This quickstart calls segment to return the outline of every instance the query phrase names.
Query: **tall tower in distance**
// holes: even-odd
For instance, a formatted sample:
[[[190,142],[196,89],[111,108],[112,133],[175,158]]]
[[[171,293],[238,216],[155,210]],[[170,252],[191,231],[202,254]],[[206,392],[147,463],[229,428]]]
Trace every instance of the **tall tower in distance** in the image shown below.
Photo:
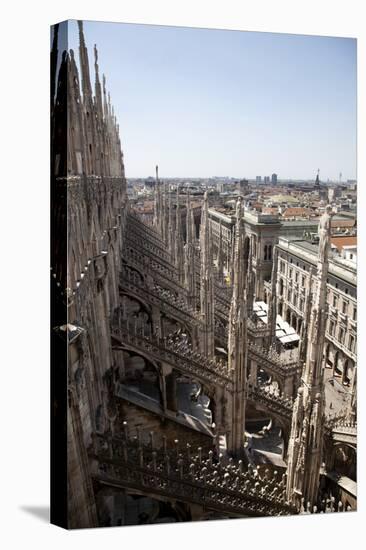
[[[318,169],[317,172],[315,183],[314,185],[315,189],[319,189],[320,185],[320,181],[319,177],[320,169]]]
[[[278,177],[279,176],[275,173],[273,173],[271,177],[271,181],[272,185],[277,185]]]

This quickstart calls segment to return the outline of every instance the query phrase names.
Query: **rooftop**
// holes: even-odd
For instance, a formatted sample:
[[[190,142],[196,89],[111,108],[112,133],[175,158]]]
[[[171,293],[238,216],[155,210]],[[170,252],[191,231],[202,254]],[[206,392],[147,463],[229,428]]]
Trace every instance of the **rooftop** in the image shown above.
[[[351,247],[357,246],[357,236],[340,236],[336,237],[332,237],[331,242],[338,250],[340,252],[342,251],[343,247],[348,246],[353,246]]]

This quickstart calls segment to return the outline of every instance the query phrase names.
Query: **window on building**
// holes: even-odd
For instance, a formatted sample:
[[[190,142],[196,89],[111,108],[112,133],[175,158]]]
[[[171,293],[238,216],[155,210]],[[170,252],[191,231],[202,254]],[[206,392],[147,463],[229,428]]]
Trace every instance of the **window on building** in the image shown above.
[[[288,290],[287,297],[287,299],[290,303],[291,301],[291,290]]]
[[[349,348],[351,352],[354,352],[355,344],[355,339],[353,335],[350,335],[349,340]]]
[[[302,276],[301,283],[302,287],[305,287],[305,276]]]
[[[348,313],[347,312],[348,303],[344,301],[343,300],[342,307],[342,313],[344,314]]]
[[[329,333],[332,337],[334,333],[334,323],[335,322],[331,321],[329,323]]]
[[[357,318],[357,309],[355,306],[353,309],[353,313],[352,318],[355,322]]]
[[[339,341],[342,345],[344,343],[344,339],[345,333],[344,329],[341,328],[339,331]]]
[[[302,299],[300,299],[300,306],[299,306],[301,311],[304,311],[304,300]]]
[[[280,280],[279,287],[279,292],[280,296],[283,296],[284,284],[282,277]]]
[[[292,268],[290,268],[289,271],[289,278],[292,279]]]
[[[295,274],[295,282],[298,283],[299,275],[299,274],[297,271]]]
[[[333,307],[337,307],[337,296],[335,295],[333,295]]]

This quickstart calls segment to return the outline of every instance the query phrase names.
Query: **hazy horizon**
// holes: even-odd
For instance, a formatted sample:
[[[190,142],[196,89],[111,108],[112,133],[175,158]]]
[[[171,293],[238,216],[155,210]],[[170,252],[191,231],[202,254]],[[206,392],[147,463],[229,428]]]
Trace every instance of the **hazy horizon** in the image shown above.
[[[157,163],[161,177],[201,178],[224,177],[255,179],[256,175],[266,176],[276,172],[279,179],[314,180],[319,167],[321,181],[338,181],[342,171],[342,182],[356,179],[356,39],[343,38],[146,25],[84,21],[84,33],[88,49],[91,79],[94,84],[94,42],[98,46],[100,72],[106,75],[107,85],[119,124],[127,178],[141,178],[154,175]],[[78,52],[78,33],[76,21],[69,21],[69,47]],[[178,176],[181,172],[192,176]]]

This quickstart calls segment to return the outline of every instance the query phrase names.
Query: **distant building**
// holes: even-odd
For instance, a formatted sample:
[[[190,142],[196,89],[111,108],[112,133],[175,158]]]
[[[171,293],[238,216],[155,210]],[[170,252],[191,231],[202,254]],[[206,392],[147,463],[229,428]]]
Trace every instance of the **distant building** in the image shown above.
[[[335,201],[335,199],[341,195],[341,188],[338,186],[334,186],[336,187],[332,187],[328,188],[328,198],[329,202],[331,202]]]
[[[256,176],[256,184],[261,184],[262,182],[262,177],[260,176]]]
[[[239,181],[238,186],[238,190],[240,195],[245,196],[249,191],[249,183],[247,179],[243,179]]]
[[[271,177],[271,179],[272,185],[276,185],[277,183],[277,176],[278,178],[277,174],[273,173]]]
[[[342,385],[349,386],[355,373],[357,329],[357,310],[356,267],[353,259],[347,261],[339,255],[331,255],[329,263],[329,274],[327,280],[327,295],[328,309],[325,336],[325,344],[323,360],[325,368],[329,368]],[[278,314],[292,326],[299,334],[304,320],[305,312],[305,296],[310,283],[310,268],[315,269],[318,256],[318,244],[307,241],[295,241],[291,239],[280,238],[278,246],[278,267],[277,274],[278,286],[277,307]],[[332,245],[336,244],[332,238]]]
[[[145,179],[144,183],[146,187],[150,187],[150,188],[155,186],[155,182],[156,182],[155,178],[154,178],[150,176]]]
[[[264,184],[269,184],[270,182],[270,178],[269,176],[265,176],[264,179]]]
[[[285,218],[290,219],[305,218],[309,218],[311,214],[311,210],[309,208],[299,207],[287,207],[282,213],[282,217]]]

